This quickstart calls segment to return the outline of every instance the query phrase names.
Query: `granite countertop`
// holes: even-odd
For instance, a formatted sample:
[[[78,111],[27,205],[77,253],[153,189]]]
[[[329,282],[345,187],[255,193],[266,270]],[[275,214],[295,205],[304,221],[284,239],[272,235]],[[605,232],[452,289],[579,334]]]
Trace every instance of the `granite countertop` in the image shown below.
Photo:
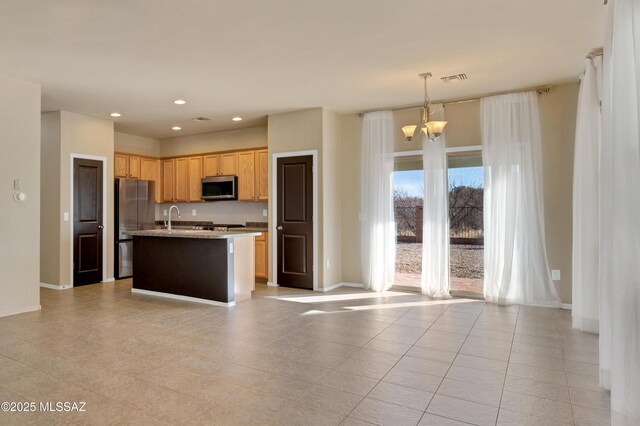
[[[170,231],[163,229],[144,230],[127,232],[129,235],[136,236],[159,237],[182,238],[205,239],[226,239],[240,237],[254,237],[262,234],[259,232],[246,231],[245,228],[241,228],[242,230],[231,232],[212,231],[185,229],[173,229]]]

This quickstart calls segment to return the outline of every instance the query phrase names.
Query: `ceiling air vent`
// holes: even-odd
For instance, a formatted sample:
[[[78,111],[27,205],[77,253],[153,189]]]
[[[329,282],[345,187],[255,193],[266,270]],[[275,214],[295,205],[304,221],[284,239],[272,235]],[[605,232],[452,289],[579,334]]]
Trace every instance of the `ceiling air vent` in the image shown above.
[[[445,83],[450,83],[451,81],[460,80],[465,80],[468,78],[466,74],[464,73],[460,73],[462,74],[458,74],[442,77],[441,76],[441,80]]]
[[[210,121],[210,119],[205,117],[196,117],[192,119],[192,120],[196,122],[205,122]]]

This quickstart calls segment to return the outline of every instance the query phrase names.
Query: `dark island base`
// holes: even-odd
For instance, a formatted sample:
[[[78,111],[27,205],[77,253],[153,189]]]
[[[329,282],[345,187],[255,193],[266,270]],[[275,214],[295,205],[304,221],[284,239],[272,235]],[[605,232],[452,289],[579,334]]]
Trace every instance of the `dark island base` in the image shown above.
[[[133,252],[134,275],[133,280],[133,291],[138,290],[204,299],[228,306],[234,305],[234,256],[230,249],[233,239],[205,239],[150,237],[134,237]]]

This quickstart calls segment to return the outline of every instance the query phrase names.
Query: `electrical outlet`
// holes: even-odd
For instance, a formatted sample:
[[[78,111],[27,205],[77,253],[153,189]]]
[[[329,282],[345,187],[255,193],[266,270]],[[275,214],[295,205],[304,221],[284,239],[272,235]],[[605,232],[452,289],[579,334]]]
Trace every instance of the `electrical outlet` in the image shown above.
[[[330,269],[331,263],[330,264],[330,259],[327,259],[326,264],[326,268],[329,269]]]
[[[164,209],[163,212],[163,216],[167,216],[168,214],[167,209]]]
[[[196,209],[192,209],[192,216],[194,216],[195,218],[197,211],[196,213]]]
[[[268,212],[267,209],[263,209],[262,212],[263,217],[267,217],[268,216]]]
[[[552,280],[555,281],[560,281],[561,279],[561,271],[559,270],[552,270],[551,272],[552,276]]]
[[[63,215],[63,220],[65,221],[69,221],[69,214],[68,212],[64,212]]]

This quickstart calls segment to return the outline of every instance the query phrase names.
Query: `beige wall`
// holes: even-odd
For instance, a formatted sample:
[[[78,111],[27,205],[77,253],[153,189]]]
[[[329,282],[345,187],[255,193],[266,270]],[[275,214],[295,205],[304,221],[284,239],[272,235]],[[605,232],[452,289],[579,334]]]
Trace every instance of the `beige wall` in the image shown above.
[[[156,157],[160,157],[160,140],[118,132],[114,132],[114,150],[117,152],[121,152]]]
[[[40,281],[47,284],[60,285],[60,259],[59,255],[60,239],[59,225],[61,220],[59,212],[61,211],[60,196],[61,187],[60,182],[60,158],[61,154],[60,135],[60,111],[41,114],[41,159],[40,163],[41,181],[41,202],[40,207],[41,211],[40,218],[41,231],[40,238]]]
[[[41,90],[38,84],[0,76],[0,126],[3,136],[0,140],[2,151],[0,158],[0,221],[0,233],[2,240],[0,247],[0,316],[40,309],[39,290],[40,173],[40,102]],[[22,203],[13,200],[14,191],[13,187],[15,178],[20,180],[20,190],[28,195],[28,199]]]
[[[323,260],[322,267],[324,271],[323,286],[329,287],[342,282],[342,188],[341,155],[340,143],[341,139],[341,120],[338,115],[325,109],[323,113],[322,132],[323,136],[322,157],[322,183],[323,193],[322,212],[323,236]]]
[[[546,242],[549,265],[551,269],[561,270],[561,281],[555,283],[563,303],[572,303],[572,212],[573,160],[574,151],[575,129],[579,83],[556,86],[549,93],[538,97],[541,121],[543,170],[544,203]]]
[[[172,220],[188,221],[207,221],[218,224],[246,224],[246,222],[268,222],[268,217],[263,215],[263,211],[268,209],[268,205],[267,201],[257,202],[219,201],[214,202],[194,203],[174,203],[179,207],[181,214],[181,218],[177,220],[174,212],[172,216]],[[172,203],[159,204],[156,209],[156,220],[167,220],[168,216],[165,215]],[[196,216],[192,215],[194,208],[196,211]]]
[[[106,242],[106,264],[103,264],[105,279],[113,279],[114,253],[112,249],[114,245],[113,223],[113,167],[114,137],[113,122],[63,111],[45,113],[42,123],[42,145],[53,145],[57,139],[59,146],[59,161],[57,170],[54,165],[46,169],[47,174],[42,180],[59,178],[59,204],[57,212],[54,205],[44,204],[41,215],[52,215],[57,219],[45,222],[54,229],[45,229],[42,235],[58,234],[58,244],[43,244],[41,255],[57,259],[59,271],[55,280],[55,268],[43,270],[41,277],[47,279],[47,283],[57,285],[70,285],[72,280],[71,265],[71,220],[73,213],[71,206],[71,155],[75,154],[102,157],[106,158],[106,194],[107,204],[103,207],[107,213],[107,219],[104,235]],[[70,221],[64,221],[64,212],[69,213]],[[51,262],[47,261],[42,264],[48,267]],[[50,146],[46,149],[54,150]]]
[[[260,126],[228,131],[216,132],[195,135],[170,138],[160,140],[160,153],[162,157],[166,157],[208,152],[231,150],[267,146],[267,130],[266,126]]]
[[[539,95],[542,137],[543,175],[547,251],[551,269],[560,269],[563,279],[555,284],[564,303],[571,303],[572,192],[573,153],[578,84],[567,84],[555,87],[547,94]],[[342,116],[342,172],[343,176],[342,229],[343,280],[347,282],[361,282],[360,235],[359,213],[360,205],[360,153],[361,119],[355,115]],[[481,145],[479,101],[463,102],[445,105],[447,124],[446,128],[447,146],[452,147]],[[419,124],[419,109],[394,112],[396,130],[395,151],[421,150],[419,137],[410,143],[405,142],[400,128],[407,124]]]
[[[318,168],[317,172],[318,188],[318,212],[322,212],[322,197],[323,189],[322,185],[323,169],[323,108],[315,108],[305,110],[272,115],[268,117],[269,176],[273,176],[272,165],[272,154],[302,151],[316,150],[318,154]],[[317,222],[318,232],[318,239],[317,243],[318,251],[318,285],[320,289],[324,287],[324,278],[322,265],[324,264],[323,237],[323,215],[318,214]],[[272,185],[269,184],[269,210],[271,213],[273,196],[272,191]],[[269,261],[272,266],[273,253],[270,240],[269,249]],[[271,266],[269,280],[273,283],[275,272]],[[273,219],[270,213],[269,228]]]

